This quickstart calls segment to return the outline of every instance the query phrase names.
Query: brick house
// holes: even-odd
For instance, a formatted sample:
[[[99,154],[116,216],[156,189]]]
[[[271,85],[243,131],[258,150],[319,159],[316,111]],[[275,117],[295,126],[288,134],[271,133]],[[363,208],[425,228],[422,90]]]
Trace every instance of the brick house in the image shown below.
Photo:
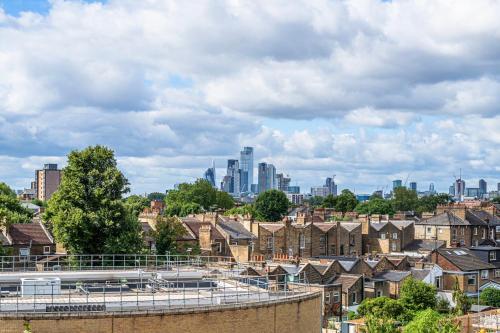
[[[363,234],[364,248],[364,253],[390,253],[401,252],[410,243],[414,240],[414,221],[408,220],[393,220],[395,221],[374,222],[364,222],[367,226],[367,232]]]
[[[8,227],[3,229],[0,238],[2,241],[3,248],[10,254],[16,256],[25,254],[34,255],[45,255],[54,254],[56,250],[56,245],[52,236],[41,222],[35,222],[31,223],[21,223],[13,224]]]
[[[364,298],[363,288],[364,290],[363,276],[354,274],[340,274],[334,278],[328,283],[334,284],[338,284],[342,285],[342,303],[345,308],[351,306],[360,304]]]

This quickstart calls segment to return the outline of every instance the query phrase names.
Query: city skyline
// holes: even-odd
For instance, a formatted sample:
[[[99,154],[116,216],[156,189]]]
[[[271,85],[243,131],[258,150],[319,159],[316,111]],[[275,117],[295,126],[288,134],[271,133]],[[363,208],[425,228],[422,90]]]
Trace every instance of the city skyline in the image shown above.
[[[447,192],[460,168],[467,185],[485,179],[491,191],[500,177],[500,55],[498,47],[500,3],[481,0],[452,5],[447,1],[404,1],[258,2],[217,4],[162,1],[44,1],[0,0],[0,64],[0,129],[0,180],[17,189],[28,187],[34,170],[49,162],[64,167],[69,151],[100,143],[115,150],[119,166],[130,181],[132,193],[155,192],[200,177],[215,158],[218,179],[228,171],[222,161],[239,158],[241,147],[254,146],[254,167],[263,160],[292,177],[292,183],[304,190],[324,184],[324,179],[335,174],[339,189],[346,188],[365,194],[410,175],[410,181],[425,189],[432,182],[438,192]]]

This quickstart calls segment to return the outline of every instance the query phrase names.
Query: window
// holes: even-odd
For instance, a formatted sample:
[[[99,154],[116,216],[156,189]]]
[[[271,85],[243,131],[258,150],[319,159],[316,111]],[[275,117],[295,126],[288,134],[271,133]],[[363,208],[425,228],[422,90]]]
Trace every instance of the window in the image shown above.
[[[470,275],[467,275],[467,284],[470,285],[476,285],[476,275],[474,274]]]
[[[340,245],[340,252],[339,250],[340,254],[340,255],[344,255],[344,245],[342,245],[344,244]]]
[[[495,261],[496,259],[496,253],[495,251],[491,251],[490,253],[489,251],[489,257],[490,261]]]
[[[495,278],[500,278],[500,269],[496,269],[495,272]]]
[[[391,251],[395,252],[397,250],[397,246],[396,242],[392,242],[391,245]]]
[[[460,244],[461,246],[465,246],[465,242],[464,239],[460,239]]]
[[[495,229],[496,232],[499,233],[500,233],[500,226],[496,226]]]
[[[376,293],[376,297],[380,297],[384,295],[383,294],[382,290],[377,290]]]
[[[305,238],[303,234],[299,234],[299,245],[300,249],[305,249]]]
[[[332,299],[334,303],[339,303],[340,301],[340,293],[338,292],[333,292],[333,294]]]
[[[274,240],[272,236],[269,236],[267,239],[267,249],[272,249],[274,244],[273,245],[274,241]]]
[[[437,289],[440,290],[441,288],[441,277],[439,276],[440,277],[436,277],[435,280],[435,284]]]
[[[386,234],[384,233],[380,233],[380,239],[385,240],[386,238]]]
[[[462,227],[461,230],[461,235],[465,235],[465,227]]]
[[[488,279],[489,272],[487,271],[489,270],[481,270],[480,275],[481,273],[481,279]]]
[[[457,230],[456,229],[452,229],[452,239],[455,240],[457,236]]]
[[[326,241],[326,236],[320,236],[319,241],[319,248],[321,249],[325,249]]]
[[[393,239],[398,239],[398,235],[395,231],[395,233],[393,233]]]
[[[474,246],[477,247],[478,245],[479,244],[477,239],[475,240],[474,241]]]
[[[336,247],[335,245],[331,245],[330,248],[330,254],[332,255],[336,255]]]
[[[432,233],[432,228],[431,227],[427,227],[427,233],[430,233],[428,234]]]
[[[443,233],[443,229],[442,228],[438,228],[438,232],[441,233]]]
[[[474,235],[478,235],[478,228],[476,227],[474,227]]]
[[[325,294],[325,304],[330,304],[330,298],[331,296],[329,292],[328,292],[326,293]]]
[[[350,303],[352,304],[356,304],[357,302],[357,296],[356,292],[352,292],[350,295]]]
[[[44,254],[50,254],[51,252],[51,247],[49,246],[44,246],[43,251]]]

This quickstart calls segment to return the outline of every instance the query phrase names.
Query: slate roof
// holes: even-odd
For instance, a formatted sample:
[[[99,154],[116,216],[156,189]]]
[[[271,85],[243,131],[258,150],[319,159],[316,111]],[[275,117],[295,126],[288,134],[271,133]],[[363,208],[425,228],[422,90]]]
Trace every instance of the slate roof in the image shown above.
[[[25,224],[19,223],[17,224],[12,224],[9,229],[8,233],[10,237],[12,245],[29,245],[30,243],[33,245],[50,245],[55,243],[52,238],[41,224],[42,223],[27,223]]]
[[[350,271],[358,261],[358,259],[352,261],[350,260],[346,260],[348,261],[342,260],[338,260],[339,264],[345,269],[343,270]]]
[[[450,212],[445,212],[438,215],[432,217],[428,219],[424,219],[418,222],[415,223],[417,224],[426,225],[449,226],[466,226],[471,224],[466,220],[462,219]]]
[[[383,271],[385,272],[376,273],[373,277],[373,279],[384,280],[392,282],[399,282],[401,281],[412,273],[408,271]]]
[[[413,225],[415,222],[416,221],[406,220],[391,220],[390,223],[391,223],[397,228],[401,230],[402,230],[408,227],[409,226]]]
[[[488,225],[495,226],[500,226],[500,218],[487,212],[480,210],[468,210],[466,214],[466,218],[470,220],[474,220],[478,219],[482,221],[484,223]]]
[[[197,240],[199,237],[199,230],[202,225],[211,225],[211,223],[209,222],[201,222],[197,219],[187,218],[188,219],[183,219],[183,223],[187,226],[194,235]],[[211,238],[214,239],[220,240],[225,239],[223,235],[215,228],[212,225],[211,232]]]
[[[444,247],[445,245],[445,241],[439,240],[414,240],[408,244],[404,249],[406,251],[418,252],[419,251],[432,251],[438,248]]]
[[[223,219],[219,221],[219,227],[225,231],[232,239],[241,240],[251,240],[256,238],[256,236],[254,235],[243,226],[240,222],[232,220],[227,220]]]
[[[383,228],[389,223],[387,222],[377,222],[373,223],[370,223],[370,226],[377,231],[379,231]]]
[[[416,279],[418,280],[422,280],[426,278],[429,275],[430,271],[429,269],[418,269],[412,268],[411,271],[412,276]]]
[[[342,291],[344,292],[348,292],[349,288],[350,288],[362,277],[361,275],[341,274],[331,279],[328,284],[341,284],[342,286]]]
[[[483,261],[472,253],[471,251],[465,248],[447,248],[443,249],[437,249],[438,253],[460,269],[462,271],[472,271],[484,269],[488,269],[495,268],[495,266]]]
[[[327,232],[331,229],[337,225],[334,223],[314,223],[313,225],[317,227],[319,229],[324,232]]]
[[[361,225],[361,223],[355,222],[340,222],[340,227],[342,227],[348,231],[352,231]]]
[[[473,213],[472,211],[468,210],[466,210],[466,219],[471,225],[480,226],[488,226],[488,223],[481,218],[478,213]]]
[[[285,227],[284,226],[284,225],[280,223],[260,223],[259,226],[271,232],[275,232],[280,230]]]

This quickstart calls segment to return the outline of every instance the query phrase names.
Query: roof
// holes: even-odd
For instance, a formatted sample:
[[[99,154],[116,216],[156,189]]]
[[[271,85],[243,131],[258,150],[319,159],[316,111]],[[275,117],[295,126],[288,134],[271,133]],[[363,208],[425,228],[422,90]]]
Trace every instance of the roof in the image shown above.
[[[362,277],[361,275],[347,274],[340,274],[332,279],[330,283],[341,284],[342,286],[342,291],[344,292],[348,292],[348,288],[349,289]]]
[[[208,225],[212,226],[210,222],[201,222],[195,219],[189,218],[185,219],[183,219],[183,223],[187,226],[197,239],[199,238],[199,230],[202,225]],[[212,227],[211,232],[211,238],[213,239],[222,240],[220,239],[225,239],[223,235],[215,228]]]
[[[418,269],[412,268],[411,271],[412,276],[416,279],[419,280],[424,280],[430,273],[430,269]]]
[[[319,229],[324,232],[328,232],[331,229],[337,225],[334,223],[316,223],[316,221],[313,225],[317,227]]]
[[[361,225],[361,223],[355,222],[341,222],[339,225],[344,228],[344,229],[348,231],[352,231]]]
[[[24,208],[29,209],[35,211],[41,210],[40,209],[41,207],[30,202],[22,202],[20,203]]]
[[[285,227],[284,226],[284,225],[280,223],[260,223],[259,226],[271,232],[275,232],[280,230]]]
[[[338,260],[338,263],[345,269],[343,270],[350,271],[352,269],[357,262],[359,260],[355,259],[357,260]]]
[[[243,224],[237,221],[231,220],[220,220],[218,224],[222,230],[223,229],[232,239],[241,240],[251,240],[255,238],[256,238],[256,236],[246,229],[243,225]]]
[[[401,230],[402,230],[414,224],[415,222],[416,221],[408,220],[391,220],[390,223],[391,223],[397,228]]]
[[[438,253],[460,269],[462,271],[473,271],[478,270],[495,268],[495,266],[485,262],[476,256],[469,250],[465,248],[446,248],[444,249],[437,249]]]
[[[471,224],[467,221],[462,219],[450,212],[445,212],[427,219],[423,219],[415,224],[431,225],[444,226],[464,226],[469,225]]]
[[[386,272],[376,273],[373,277],[373,279],[377,279],[384,280],[392,282],[399,282],[410,275],[411,275],[411,272],[407,271],[384,271]]]
[[[445,241],[439,240],[414,240],[408,244],[404,249],[406,251],[418,252],[419,251],[432,251],[438,248],[444,247],[445,245]]]
[[[41,223],[27,223],[25,224],[19,223],[17,224],[12,224],[8,231],[12,244],[13,245],[51,245],[55,243],[52,238],[49,234],[47,230],[43,227]]]
[[[475,250],[480,251],[491,251],[496,250],[496,251],[500,250],[500,247],[496,246],[474,246],[476,247],[471,247],[470,250],[475,251]]]
[[[466,219],[471,225],[486,226],[489,224],[477,213],[475,213],[469,210],[466,210],[466,215],[465,213]]]
[[[465,216],[470,220],[475,219],[479,219],[489,225],[494,226],[500,226],[500,218],[485,211],[479,210],[468,210],[467,213],[469,214]]]
[[[389,223],[387,222],[373,222],[375,223],[370,223],[370,226],[376,230],[377,231],[379,231],[383,228]]]

